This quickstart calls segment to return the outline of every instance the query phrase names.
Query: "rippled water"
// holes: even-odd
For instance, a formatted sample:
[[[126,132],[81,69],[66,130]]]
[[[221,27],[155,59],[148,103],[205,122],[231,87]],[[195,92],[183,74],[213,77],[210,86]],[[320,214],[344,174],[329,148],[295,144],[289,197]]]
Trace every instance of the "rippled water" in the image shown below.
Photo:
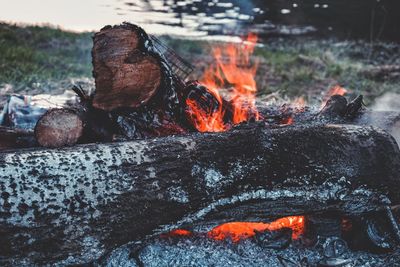
[[[80,0],[12,0],[0,0],[0,20],[7,21],[31,23],[49,23],[62,26],[63,28],[75,30],[97,30],[106,24],[115,24],[125,21],[133,22],[142,25],[148,32],[195,36],[217,35],[241,35],[251,31],[264,35],[288,35],[318,32],[326,34],[339,33],[346,37],[365,37],[372,38],[388,36],[393,39],[400,38],[400,33],[396,25],[400,25],[400,20],[398,14],[400,10],[400,1],[396,0],[260,0]]]

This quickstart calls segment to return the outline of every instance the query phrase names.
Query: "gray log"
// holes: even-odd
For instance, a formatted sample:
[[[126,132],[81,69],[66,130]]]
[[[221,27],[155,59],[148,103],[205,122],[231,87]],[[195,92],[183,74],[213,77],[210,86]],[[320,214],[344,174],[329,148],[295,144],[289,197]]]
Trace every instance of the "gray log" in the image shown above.
[[[386,193],[394,203],[400,203],[399,188],[400,151],[393,138],[385,132],[375,128],[349,125],[295,126],[267,128],[262,124],[253,123],[224,133],[210,133],[168,137],[119,143],[83,145],[60,149],[31,149],[0,153],[0,264],[14,264],[22,259],[39,264],[59,262],[66,263],[85,263],[98,258],[117,246],[152,233],[162,225],[190,224],[198,220],[221,220],[212,214],[224,212],[233,219],[262,218],[264,213],[280,216],[318,212],[331,209],[348,214],[357,214],[379,209],[383,201],[375,197]]]

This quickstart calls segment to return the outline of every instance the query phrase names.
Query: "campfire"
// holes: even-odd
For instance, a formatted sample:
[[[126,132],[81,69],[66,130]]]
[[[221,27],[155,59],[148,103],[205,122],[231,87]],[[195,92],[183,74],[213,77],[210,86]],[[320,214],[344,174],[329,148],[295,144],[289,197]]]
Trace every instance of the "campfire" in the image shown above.
[[[213,51],[215,59],[215,64],[205,71],[204,75],[199,84],[200,88],[193,86],[186,101],[187,106],[186,110],[189,115],[191,121],[199,132],[216,132],[228,130],[233,125],[248,121],[252,119],[259,120],[260,116],[255,105],[255,97],[257,90],[255,78],[257,66],[251,64],[250,59],[255,47],[257,40],[256,35],[250,34],[243,44],[237,45],[232,44],[225,47],[215,47]],[[231,90],[227,93],[230,100],[226,101],[221,95],[220,90],[229,86]],[[205,108],[204,103],[207,97],[213,104]],[[205,95],[198,96],[200,91],[205,91]]]
[[[0,261],[10,265],[81,264],[107,265],[113,262],[132,262],[139,266],[157,262],[184,263],[187,256],[183,251],[197,257],[190,249],[224,251],[216,262],[202,262],[208,265],[224,266],[224,258],[239,249],[257,252],[264,266],[330,266],[393,265],[399,259],[400,149],[391,134],[400,120],[400,114],[370,111],[364,107],[362,95],[349,101],[348,90],[338,85],[332,87],[321,101],[321,107],[308,107],[302,97],[278,107],[257,101],[257,85],[255,79],[258,62],[252,56],[257,44],[257,35],[249,34],[242,43],[217,45],[212,50],[214,61],[197,81],[188,81],[187,77],[194,67],[137,25],[125,24],[106,27],[94,35],[92,55],[96,91],[90,92],[78,86],[73,87],[77,101],[53,108],[46,108],[33,117],[34,128],[19,129],[11,124],[19,114],[9,105],[6,114],[9,125],[1,128],[0,199]],[[151,252],[154,247],[162,248],[159,254]]]

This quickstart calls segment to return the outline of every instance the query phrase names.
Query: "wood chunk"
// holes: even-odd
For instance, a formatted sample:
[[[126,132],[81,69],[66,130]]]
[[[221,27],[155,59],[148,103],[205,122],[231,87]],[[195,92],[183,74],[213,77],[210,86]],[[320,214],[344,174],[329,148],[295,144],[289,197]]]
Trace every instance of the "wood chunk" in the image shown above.
[[[35,130],[35,136],[37,141],[41,146],[46,147],[53,148],[66,146],[70,146],[76,144],[83,134],[84,127],[84,123],[80,116],[79,116],[77,112],[71,109],[51,109],[44,114],[39,120],[36,125]]]
[[[319,116],[327,117],[329,118],[342,117],[346,114],[347,106],[348,103],[346,98],[344,96],[340,95],[332,95],[327,101],[325,105],[322,109],[319,114]]]
[[[139,107],[146,103],[154,96],[161,85],[163,75],[161,69],[161,62],[156,56],[147,52],[145,46],[149,45],[147,36],[141,28],[131,24],[124,24],[116,26],[104,28],[93,37],[94,45],[92,51],[94,69],[93,74],[95,78],[96,90],[93,102],[93,106],[103,110],[110,111],[118,108]]]

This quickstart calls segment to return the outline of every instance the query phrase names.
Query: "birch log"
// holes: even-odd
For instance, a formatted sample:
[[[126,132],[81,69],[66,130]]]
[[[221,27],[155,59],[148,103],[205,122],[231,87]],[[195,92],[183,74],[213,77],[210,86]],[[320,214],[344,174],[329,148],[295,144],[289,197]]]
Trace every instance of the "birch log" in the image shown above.
[[[0,153],[0,263],[6,265],[29,259],[31,264],[60,263],[68,264],[86,263],[98,258],[117,246],[149,234],[162,225],[194,222],[200,220],[215,219],[212,214],[225,212],[229,220],[275,216],[295,215],[330,209],[344,213],[357,214],[377,209],[382,204],[376,195],[385,194],[395,203],[400,203],[399,188],[400,151],[393,138],[377,128],[348,125],[294,126],[268,128],[261,124],[252,123],[223,133],[207,133],[159,138],[118,143],[81,145],[60,149],[31,149]]]

